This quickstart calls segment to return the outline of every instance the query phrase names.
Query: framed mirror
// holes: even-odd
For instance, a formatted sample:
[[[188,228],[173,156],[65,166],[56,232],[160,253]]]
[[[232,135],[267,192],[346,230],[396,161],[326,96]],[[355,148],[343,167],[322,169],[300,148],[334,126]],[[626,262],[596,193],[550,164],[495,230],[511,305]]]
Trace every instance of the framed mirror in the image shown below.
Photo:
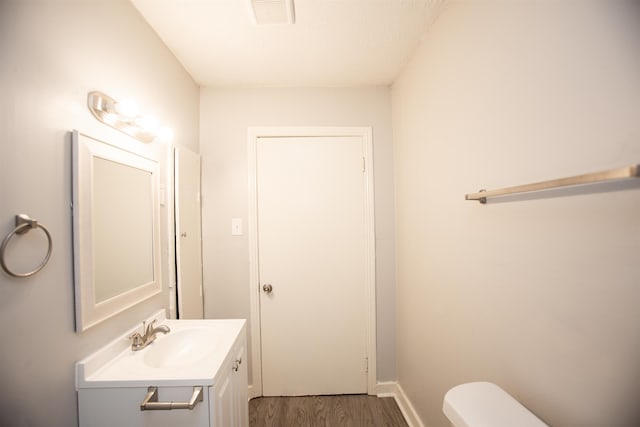
[[[76,331],[82,331],[112,316],[161,292],[160,267],[159,204],[159,167],[158,162],[121,149],[73,130],[72,135],[73,169],[74,277],[76,313]]]

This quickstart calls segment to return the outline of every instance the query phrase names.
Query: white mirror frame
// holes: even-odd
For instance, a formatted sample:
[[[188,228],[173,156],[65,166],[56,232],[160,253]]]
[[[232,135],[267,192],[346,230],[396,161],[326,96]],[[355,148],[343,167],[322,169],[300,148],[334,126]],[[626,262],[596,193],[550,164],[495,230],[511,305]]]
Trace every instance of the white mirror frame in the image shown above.
[[[160,261],[160,251],[159,184],[159,167],[158,162],[121,149],[80,133],[74,130],[72,134],[73,174],[73,218],[75,305],[76,331],[83,331],[161,292],[162,288]],[[153,279],[147,283],[141,283],[136,287],[98,303],[95,302],[95,292],[93,231],[93,179],[95,158],[105,159],[151,173],[152,193],[151,197],[153,222],[152,237]]]

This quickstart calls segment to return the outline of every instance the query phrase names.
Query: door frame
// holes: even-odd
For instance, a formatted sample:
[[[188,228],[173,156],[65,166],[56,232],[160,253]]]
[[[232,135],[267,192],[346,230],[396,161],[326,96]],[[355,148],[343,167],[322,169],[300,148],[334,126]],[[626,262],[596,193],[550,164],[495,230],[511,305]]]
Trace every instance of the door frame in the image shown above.
[[[249,398],[262,396],[262,370],[259,275],[258,252],[257,175],[257,146],[259,138],[278,137],[361,137],[363,142],[364,189],[366,241],[366,266],[365,277],[368,307],[367,332],[367,353],[368,357],[367,384],[367,391],[371,396],[376,394],[377,373],[376,340],[376,295],[375,272],[375,230],[372,127],[248,127],[248,149],[249,197],[248,224],[250,300],[250,332],[252,383],[249,387]]]

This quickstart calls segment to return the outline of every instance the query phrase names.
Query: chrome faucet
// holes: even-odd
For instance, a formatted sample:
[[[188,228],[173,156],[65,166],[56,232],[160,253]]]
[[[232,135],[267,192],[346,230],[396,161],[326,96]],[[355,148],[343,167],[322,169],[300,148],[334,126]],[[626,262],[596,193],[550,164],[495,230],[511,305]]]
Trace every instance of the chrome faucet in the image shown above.
[[[170,332],[170,328],[166,325],[162,325],[155,327],[156,320],[154,320],[147,325],[145,320],[143,323],[143,332],[142,336],[138,331],[134,333],[128,338],[132,340],[132,345],[131,347],[133,351],[137,351],[143,349],[153,342],[156,338],[157,333],[161,332],[165,334]]]

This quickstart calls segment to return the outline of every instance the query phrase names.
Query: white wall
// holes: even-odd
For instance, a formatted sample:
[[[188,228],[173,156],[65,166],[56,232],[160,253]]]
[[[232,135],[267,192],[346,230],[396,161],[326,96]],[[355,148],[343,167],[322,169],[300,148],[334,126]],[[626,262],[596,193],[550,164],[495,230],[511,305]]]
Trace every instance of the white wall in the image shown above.
[[[249,318],[249,266],[247,235],[231,237],[231,218],[242,218],[246,229],[248,210],[248,175],[247,130],[248,126],[371,126],[373,131],[376,225],[377,334],[378,355],[377,360],[378,380],[395,380],[395,346],[394,221],[393,202],[390,93],[388,88],[338,89],[202,89],[201,94],[201,141],[203,193],[203,235],[205,318],[234,317]]]
[[[464,193],[556,178],[632,164],[640,159],[640,17],[634,2],[608,1],[450,1],[392,90],[397,219],[397,288],[398,380],[427,427],[448,425],[440,410],[444,393],[455,384],[478,380],[495,381],[553,426],[638,426],[640,338],[640,262],[640,184],[594,185],[578,191],[556,191],[529,198],[482,205],[464,200]]]
[[[54,247],[50,262],[38,275],[27,279],[14,279],[0,272],[0,424],[4,426],[77,426],[77,408],[74,381],[74,363],[156,310],[168,305],[167,264],[163,272],[165,292],[81,334],[74,332],[74,319],[71,199],[71,158],[69,130],[73,129],[138,150],[140,144],[96,121],[86,107],[87,92],[98,89],[116,98],[133,97],[149,112],[174,129],[176,142],[198,151],[198,87],[129,3],[123,0],[60,1],[0,0],[0,94],[0,234],[2,238],[13,229],[14,214],[28,213],[46,225],[53,237]],[[26,261],[27,266],[38,262],[43,243],[34,232],[20,238],[22,244],[33,246],[33,258]],[[163,265],[168,248],[166,224],[170,216],[165,207],[163,211]],[[166,148],[154,143],[143,149],[162,152]],[[23,261],[15,260],[16,269]]]

